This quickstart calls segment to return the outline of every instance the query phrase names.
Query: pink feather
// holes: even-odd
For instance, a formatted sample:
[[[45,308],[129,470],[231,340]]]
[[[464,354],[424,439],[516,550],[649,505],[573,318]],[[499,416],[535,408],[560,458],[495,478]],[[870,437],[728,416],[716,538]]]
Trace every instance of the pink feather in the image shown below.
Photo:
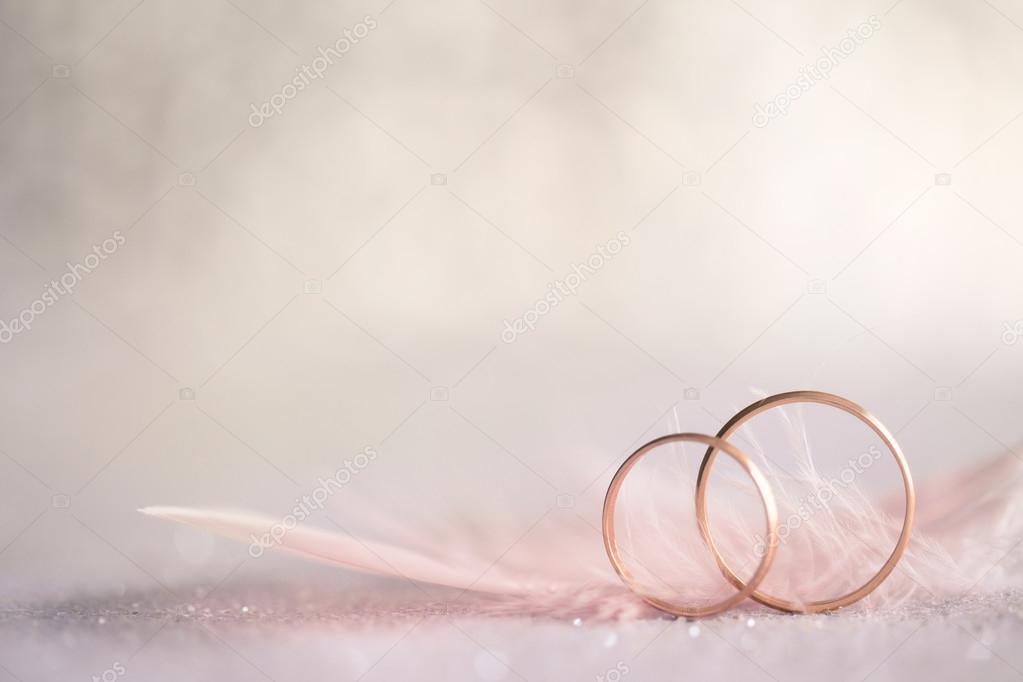
[[[370,521],[370,535],[393,538],[389,541],[351,536],[300,525],[288,530],[272,547],[298,556],[365,573],[399,578],[498,598],[504,609],[528,613],[569,613],[603,617],[623,617],[655,613],[624,586],[607,562],[598,525],[599,504],[567,514],[548,513],[508,552],[495,561],[487,541],[469,515],[447,518],[444,527],[432,528],[426,545],[399,520],[382,516]],[[1023,466],[1015,456],[1007,454],[918,485],[918,516],[911,542],[894,574],[855,609],[885,608],[920,593],[941,597],[957,596],[981,580],[992,589],[1014,585],[1020,578],[998,563],[1023,536]],[[896,536],[901,526],[901,498],[874,503],[853,486],[813,519],[799,540],[800,564],[780,562],[762,588],[776,594],[834,594],[835,585],[848,576],[850,565],[879,566],[888,551],[877,546]],[[725,585],[693,527],[682,528],[693,519],[677,521],[665,505],[680,506],[678,481],[670,485],[655,479],[639,498],[647,513],[646,519],[622,521],[622,540],[631,546],[659,548],[644,555],[636,573],[649,573],[651,589],[678,590],[709,597]],[[147,515],[190,525],[249,544],[278,521],[245,511],[160,507],[140,509]],[[746,545],[757,532],[748,515],[729,508],[713,515],[713,529],[721,547]],[[785,493],[795,483],[813,486],[820,483],[808,451],[795,476],[785,475],[762,464],[778,497],[781,519],[795,502]],[[779,557],[789,548],[780,546]]]

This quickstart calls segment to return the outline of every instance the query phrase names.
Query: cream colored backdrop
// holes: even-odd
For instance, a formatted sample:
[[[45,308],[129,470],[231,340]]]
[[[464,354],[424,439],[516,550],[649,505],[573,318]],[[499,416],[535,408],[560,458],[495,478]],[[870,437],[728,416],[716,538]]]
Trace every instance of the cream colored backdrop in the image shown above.
[[[245,547],[142,517],[133,510],[151,503],[239,507],[279,516],[355,454],[371,447],[379,456],[333,498],[317,522],[357,532],[367,509],[437,518],[453,512],[507,520],[514,536],[566,505],[592,513],[611,467],[641,440],[679,424],[711,432],[758,391],[823,388],[865,403],[898,433],[919,478],[1016,446],[1023,440],[1023,192],[1023,4],[1014,0],[838,2],[399,0],[393,2],[232,0],[0,0],[0,499],[0,598],[18,601],[54,600],[264,578],[307,569],[289,561],[250,560]],[[786,113],[753,115],[781,95]],[[332,571],[318,576],[339,585],[356,579]],[[867,30],[840,55],[848,31]]]

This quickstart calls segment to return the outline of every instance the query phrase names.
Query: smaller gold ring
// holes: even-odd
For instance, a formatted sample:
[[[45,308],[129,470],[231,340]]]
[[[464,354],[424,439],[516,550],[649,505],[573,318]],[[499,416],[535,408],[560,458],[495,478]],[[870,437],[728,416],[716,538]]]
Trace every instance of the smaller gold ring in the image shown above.
[[[790,403],[816,403],[835,407],[852,415],[868,426],[884,443],[893,455],[903,477],[905,497],[905,509],[903,526],[894,550],[878,572],[859,588],[836,598],[803,603],[786,600],[755,590],[749,595],[759,603],[781,610],[794,613],[821,613],[844,607],[865,597],[886,579],[902,556],[909,541],[915,512],[915,492],[907,461],[893,436],[881,422],[859,405],[834,394],[805,390],[777,394],[751,404],[732,417],[717,434],[717,438],[726,439],[754,416],[769,409]],[[705,491],[710,470],[716,456],[716,447],[710,447],[705,454],[697,479],[697,514],[700,531],[724,576],[736,587],[745,587],[744,583],[727,564],[715,544],[707,525]]]
[[[646,602],[659,609],[681,617],[698,618],[717,614],[730,608],[753,594],[769,570],[776,550],[778,525],[776,503],[768,482],[759,469],[741,450],[722,439],[701,434],[682,433],[668,435],[652,440],[639,448],[626,459],[615,474],[609,486],[603,506],[602,529],[605,548],[612,566],[623,582]],[[644,455],[659,446],[678,441],[695,442],[708,446],[711,452],[722,450],[738,462],[754,482],[762,501],[768,528],[766,549],[754,574],[746,583],[734,583],[740,589],[736,594],[720,602],[704,607],[690,607],[680,606],[642,592],[626,566],[622,562],[616,540],[614,513],[621,487],[628,474]],[[701,526],[705,523],[705,516],[697,519],[704,539],[710,537],[709,531]]]

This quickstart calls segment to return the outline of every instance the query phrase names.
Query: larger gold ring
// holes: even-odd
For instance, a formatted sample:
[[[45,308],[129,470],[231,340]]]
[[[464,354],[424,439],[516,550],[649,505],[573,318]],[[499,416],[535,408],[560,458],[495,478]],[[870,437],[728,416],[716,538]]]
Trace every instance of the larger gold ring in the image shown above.
[[[791,403],[817,403],[831,406],[851,414],[869,427],[883,441],[894,457],[903,477],[905,494],[905,515],[901,533],[894,549],[880,570],[861,587],[837,598],[803,603],[786,600],[755,590],[750,593],[751,598],[760,603],[781,610],[796,613],[818,613],[838,609],[858,601],[871,592],[886,579],[900,559],[909,541],[915,510],[915,491],[906,459],[894,438],[884,425],[862,407],[840,396],[816,391],[795,391],[774,395],[751,404],[732,417],[717,434],[717,438],[725,439],[736,431],[747,421],[756,415],[772,408]],[[743,588],[747,586],[727,564],[718,550],[710,533],[706,517],[705,489],[710,470],[716,456],[716,447],[710,447],[704,456],[697,479],[697,512],[698,524],[703,538],[716,560],[724,576],[736,587]]]
[[[664,436],[646,443],[628,457],[615,474],[608,489],[603,506],[602,525],[604,545],[613,567],[624,583],[645,601],[657,608],[675,615],[690,618],[706,617],[724,611],[752,595],[766,575],[774,558],[777,542],[777,507],[768,482],[757,467],[742,451],[722,439],[699,434],[683,433]],[[766,549],[755,572],[747,583],[732,581],[740,590],[732,597],[706,607],[689,607],[676,605],[643,592],[621,559],[616,540],[614,513],[621,486],[628,474],[644,455],[659,446],[678,441],[696,442],[708,446],[711,452],[722,450],[736,460],[752,479],[762,500],[768,528]],[[698,520],[702,536],[710,537],[709,532],[701,526],[706,522],[704,517]]]

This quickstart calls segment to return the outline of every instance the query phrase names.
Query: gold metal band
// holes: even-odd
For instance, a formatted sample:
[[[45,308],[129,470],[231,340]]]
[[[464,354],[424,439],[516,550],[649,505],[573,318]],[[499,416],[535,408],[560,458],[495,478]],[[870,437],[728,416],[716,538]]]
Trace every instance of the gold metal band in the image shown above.
[[[905,494],[905,509],[903,527],[894,549],[879,571],[859,588],[836,598],[804,603],[783,599],[755,590],[750,595],[755,601],[780,610],[796,613],[817,613],[835,610],[856,602],[870,593],[888,577],[902,556],[909,541],[915,511],[915,492],[907,461],[893,436],[880,421],[859,405],[839,396],[823,392],[803,390],[777,394],[751,404],[732,417],[716,435],[721,439],[726,439],[754,416],[772,408],[794,403],[815,403],[831,406],[849,413],[865,424],[881,439],[892,454],[902,474]],[[716,455],[716,447],[709,447],[701,464],[697,482],[697,516],[701,534],[725,577],[738,588],[744,588],[745,584],[727,564],[716,546],[706,521],[706,505],[705,494],[708,477]]]
[[[614,475],[604,501],[602,521],[604,545],[612,566],[625,584],[648,603],[666,612],[689,618],[705,617],[727,610],[753,594],[770,569],[777,545],[777,507],[768,482],[758,468],[742,451],[722,439],[701,434],[683,433],[667,435],[648,442],[629,456]],[[616,541],[614,515],[621,486],[631,470],[643,456],[659,446],[675,442],[693,442],[709,446],[710,452],[723,451],[737,461],[752,479],[760,495],[767,520],[767,538],[766,549],[755,572],[747,583],[733,582],[740,589],[734,595],[720,602],[704,607],[677,605],[643,592],[623,562]],[[703,527],[705,520],[705,516],[699,520],[703,537],[709,537],[709,531]]]
[[[705,617],[722,612],[749,597],[767,606],[792,613],[817,613],[835,610],[856,602],[872,592],[887,578],[903,555],[910,538],[915,508],[915,492],[907,461],[893,436],[881,422],[859,405],[839,396],[823,392],[803,390],[777,394],[751,404],[732,417],[713,438],[702,434],[686,433],[666,435],[644,444],[626,459],[615,474],[609,486],[603,506],[602,527],[605,549],[613,567],[624,583],[649,604],[674,615],[692,618]],[[813,403],[831,406],[851,414],[865,424],[881,439],[892,454],[903,478],[905,495],[905,511],[902,529],[894,549],[879,571],[859,588],[835,598],[805,603],[782,599],[757,590],[770,568],[778,546],[777,506],[769,484],[757,466],[740,450],[725,440],[751,418],[769,409],[792,403]],[[643,456],[656,448],[674,442],[694,442],[708,446],[699,470],[696,489],[696,514],[699,531],[724,576],[738,591],[729,598],[705,607],[677,605],[644,592],[622,561],[616,539],[614,515],[620,490],[626,477]],[[752,577],[744,582],[724,560],[710,532],[706,509],[706,493],[708,477],[718,451],[723,451],[737,461],[753,481],[762,501],[768,528],[764,552]]]

